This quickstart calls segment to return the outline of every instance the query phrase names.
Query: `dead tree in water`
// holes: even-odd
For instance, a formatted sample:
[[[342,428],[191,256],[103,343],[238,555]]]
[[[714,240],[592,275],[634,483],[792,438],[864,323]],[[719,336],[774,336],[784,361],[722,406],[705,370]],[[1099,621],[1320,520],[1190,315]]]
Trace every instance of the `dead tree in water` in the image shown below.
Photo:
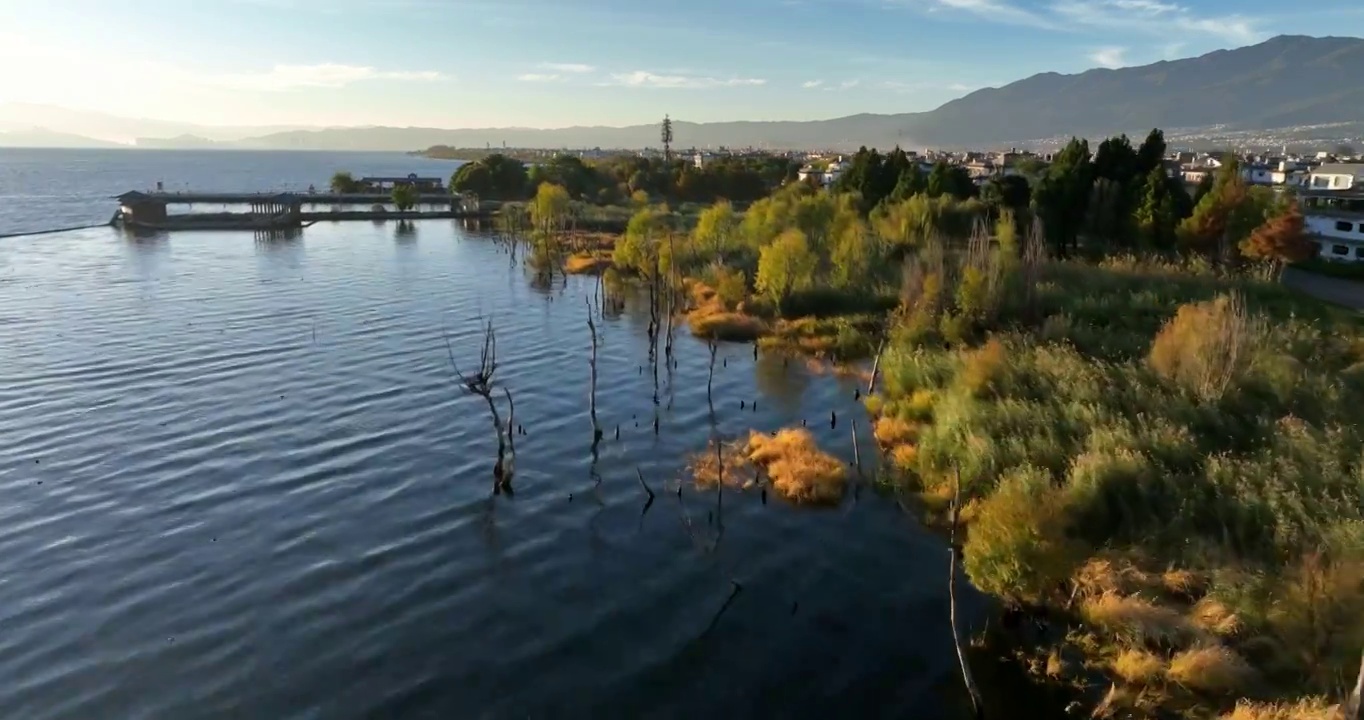
[[[1343,720],[1361,720],[1364,716],[1364,698],[1360,697],[1364,694],[1364,661],[1362,661],[1358,677],[1352,692],[1340,709],[1340,715]]]
[[[713,383],[714,365],[718,349],[718,347],[714,339],[708,340],[709,350],[709,367],[707,387],[707,392],[708,402],[711,406],[713,415],[713,408],[712,389]]]
[[[885,337],[883,336],[876,351],[875,357],[870,376],[867,389],[867,394],[873,394],[875,391],[875,386],[879,371],[879,366],[886,343]]]
[[[949,616],[954,643],[961,671],[972,705],[974,718],[980,720],[984,718],[983,702],[981,694],[973,678],[959,631],[956,613],[956,567],[958,558],[957,537],[961,499],[960,474],[958,470],[955,474],[954,496],[951,508],[949,558]]]
[[[510,390],[504,385],[502,389],[507,401],[509,408],[509,413],[508,420],[506,424],[506,434],[510,459],[506,464],[505,471],[509,479],[514,469],[516,456],[515,443],[515,437],[517,433],[517,426],[515,425],[514,406],[514,401]]]
[[[598,340],[596,328],[593,319],[593,308],[590,300],[585,299],[588,311],[587,322],[591,335],[591,354],[589,362],[590,368],[590,415],[593,433],[593,442],[595,443],[601,439],[602,435],[596,411],[597,362]]]
[[[673,356],[674,324],[676,293],[675,273],[676,263],[672,231],[668,235],[669,263],[668,281],[666,286],[667,298],[667,324],[665,346],[665,359],[669,361],[670,369]]]
[[[488,405],[497,437],[498,447],[498,456],[493,470],[494,480],[494,494],[499,494],[504,490],[511,491],[512,470],[506,464],[507,441],[505,429],[503,425],[493,397],[494,385],[494,376],[497,369],[495,331],[491,320],[486,323],[478,370],[465,374],[456,363],[448,337],[445,338],[448,356],[451,364],[465,390],[470,393],[484,398]],[[511,393],[507,393],[509,401]]]

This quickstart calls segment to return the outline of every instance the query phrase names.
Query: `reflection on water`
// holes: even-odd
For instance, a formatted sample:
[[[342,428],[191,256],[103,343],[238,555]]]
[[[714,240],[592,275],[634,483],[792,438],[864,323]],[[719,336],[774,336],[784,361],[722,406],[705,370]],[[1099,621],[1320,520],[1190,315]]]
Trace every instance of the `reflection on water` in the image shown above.
[[[628,298],[622,313],[599,317],[597,410],[605,436],[594,446],[587,401],[591,278],[540,280],[498,244],[435,220],[403,228],[358,223],[318,224],[295,236],[253,240],[248,233],[201,232],[142,238],[101,229],[0,246],[6,272],[0,288],[0,493],[0,616],[0,708],[6,718],[146,717],[942,717],[944,694],[957,692],[944,597],[945,551],[891,504],[865,494],[854,509],[814,512],[743,494],[698,493],[680,483],[686,460],[710,439],[809,423],[822,448],[850,460],[851,436],[818,420],[859,412],[848,388],[742,346],[721,346],[714,378],[715,418],[706,402],[707,346],[679,331],[674,368],[660,367],[657,407],[643,310]],[[476,359],[486,318],[498,327],[498,379],[516,394],[516,496],[490,495],[496,441],[484,402],[457,387],[447,354]]]

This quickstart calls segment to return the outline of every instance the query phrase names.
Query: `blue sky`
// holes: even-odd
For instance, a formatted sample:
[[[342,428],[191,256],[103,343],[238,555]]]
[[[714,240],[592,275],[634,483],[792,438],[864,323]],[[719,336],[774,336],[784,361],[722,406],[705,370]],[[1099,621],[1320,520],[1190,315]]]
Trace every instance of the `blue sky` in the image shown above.
[[[979,87],[1004,84],[1043,71],[1078,72],[1093,67],[1135,65],[1249,44],[1280,34],[1364,36],[1364,0],[681,0],[42,0],[0,0],[0,99],[53,104],[134,116],[212,124],[420,125],[444,127],[614,125],[654,122],[664,114],[695,121],[828,118],[860,112],[926,111]]]

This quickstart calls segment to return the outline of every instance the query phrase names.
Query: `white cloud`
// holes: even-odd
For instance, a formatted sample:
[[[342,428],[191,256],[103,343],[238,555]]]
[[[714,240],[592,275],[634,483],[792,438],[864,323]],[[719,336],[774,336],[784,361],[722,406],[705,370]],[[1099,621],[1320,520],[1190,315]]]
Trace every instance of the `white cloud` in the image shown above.
[[[1220,15],[1203,15],[1175,0],[1051,0],[1036,6],[1028,6],[1017,0],[883,0],[893,5],[919,8],[931,14],[967,14],[991,23],[1025,26],[1055,31],[1074,32],[1101,30],[1169,36],[1173,34],[1210,37],[1237,44],[1249,44],[1265,39],[1264,19],[1236,14]]]
[[[628,73],[616,73],[611,75],[611,80],[608,84],[632,87],[678,89],[698,89],[765,85],[767,80],[757,78],[720,78],[700,76],[658,74],[646,71],[635,71]]]
[[[810,80],[802,83],[802,87],[808,89],[813,89],[818,88],[825,84],[823,80]]]
[[[201,77],[205,84],[243,90],[277,92],[308,88],[341,88],[354,83],[366,81],[428,82],[449,79],[444,74],[434,71],[387,71],[368,66],[360,66],[330,63],[309,65],[276,65],[267,71],[250,73],[211,74]]]
[[[1159,0],[1057,0],[1050,6],[1053,13],[1068,25],[1077,28],[1143,32],[1163,36],[1178,34],[1212,37],[1239,44],[1248,44],[1263,40],[1266,35],[1260,28],[1262,22],[1254,18],[1238,15],[1214,16],[1199,16],[1188,7]]]
[[[1177,5],[1156,0],[1108,0],[1109,5],[1120,10],[1132,11],[1149,15],[1158,15],[1166,13],[1179,12],[1182,8]]]
[[[1055,24],[1044,16],[1009,3],[1003,0],[930,0],[933,6],[929,10],[944,9],[969,13],[991,21],[1049,29],[1056,29]]]
[[[585,74],[593,72],[596,70],[595,66],[577,63],[541,63],[538,67],[557,73],[580,74]]]
[[[524,82],[554,82],[563,78],[558,74],[534,73],[527,73],[517,76],[517,80]]]
[[[1101,67],[1108,68],[1120,68],[1127,64],[1126,56],[1127,49],[1122,47],[1108,47],[1098,49],[1089,55],[1089,59]]]
[[[947,89],[956,92],[968,92],[976,90],[977,88],[970,85],[959,83],[952,83],[947,86]]]
[[[847,80],[840,83],[839,86],[840,89],[851,89],[857,87],[861,84],[861,80]]]

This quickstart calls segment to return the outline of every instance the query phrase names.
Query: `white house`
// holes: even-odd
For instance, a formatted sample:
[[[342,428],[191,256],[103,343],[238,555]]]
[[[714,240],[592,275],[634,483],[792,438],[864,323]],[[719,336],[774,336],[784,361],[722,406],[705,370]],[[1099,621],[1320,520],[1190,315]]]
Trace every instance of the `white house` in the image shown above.
[[[798,180],[802,182],[817,182],[824,188],[830,187],[840,178],[846,167],[841,156],[828,164],[822,171],[809,163],[798,170]]]
[[[1364,190],[1364,163],[1325,163],[1313,170],[1309,179],[1308,187],[1314,190]]]
[[[1364,163],[1327,163],[1313,170],[1300,193],[1302,211],[1307,232],[1312,235],[1320,246],[1320,258],[1341,262],[1364,262]]]

